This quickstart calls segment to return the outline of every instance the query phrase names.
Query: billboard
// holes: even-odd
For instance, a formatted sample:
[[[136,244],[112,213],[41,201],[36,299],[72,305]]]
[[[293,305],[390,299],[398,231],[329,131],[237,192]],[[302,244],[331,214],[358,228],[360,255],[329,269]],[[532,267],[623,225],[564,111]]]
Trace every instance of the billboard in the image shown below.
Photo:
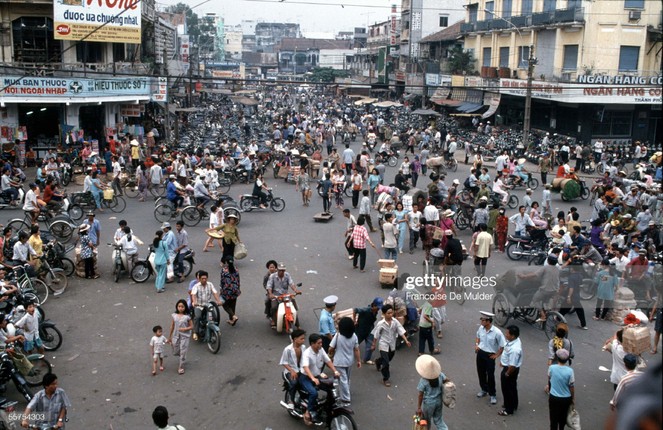
[[[100,42],[129,43],[141,44],[141,4],[139,0],[54,0],[53,4],[54,10],[54,40],[80,40]]]

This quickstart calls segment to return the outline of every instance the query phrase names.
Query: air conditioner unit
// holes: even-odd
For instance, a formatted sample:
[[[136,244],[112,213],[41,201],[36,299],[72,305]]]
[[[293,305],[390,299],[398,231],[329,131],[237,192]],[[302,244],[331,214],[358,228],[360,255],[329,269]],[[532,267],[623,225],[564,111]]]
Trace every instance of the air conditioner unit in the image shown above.
[[[629,13],[629,20],[640,20],[641,18],[641,11],[639,10],[630,10]]]

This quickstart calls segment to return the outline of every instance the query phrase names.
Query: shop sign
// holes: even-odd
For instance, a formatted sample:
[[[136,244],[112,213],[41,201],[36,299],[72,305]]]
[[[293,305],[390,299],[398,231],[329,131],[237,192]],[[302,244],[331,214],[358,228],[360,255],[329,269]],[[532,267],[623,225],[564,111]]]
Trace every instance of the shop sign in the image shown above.
[[[141,104],[120,104],[120,116],[125,117],[140,117],[145,111],[145,105]]]
[[[406,76],[405,72],[398,70],[400,71],[396,71],[395,75],[396,77],[396,81],[405,81],[406,77]]]
[[[144,77],[97,79],[71,78],[54,78],[9,76],[1,78],[0,96],[13,96],[20,97],[33,96],[50,98],[51,97],[60,97],[82,98],[112,96],[142,96],[150,94],[150,78]]]
[[[591,141],[591,146],[593,147],[595,143],[599,141],[604,144],[604,148],[607,146],[623,146],[630,147],[632,144],[632,139],[628,138],[620,139],[609,138],[605,139],[599,138],[592,138]]]
[[[91,42],[105,42],[141,44],[141,4],[140,0],[53,0],[54,29],[54,40],[83,40]]]
[[[532,81],[532,98],[549,100],[558,102],[571,103],[629,104],[661,104],[663,100],[663,90],[660,85],[650,86],[623,86],[555,83],[542,81]],[[525,97],[527,90],[527,81],[514,79],[500,79],[499,93]]]
[[[654,85],[663,86],[663,76],[642,76],[614,75],[580,75],[576,77],[578,83],[594,84],[625,85]]]
[[[158,79],[157,92],[152,95],[152,100],[156,102],[166,102],[167,100],[167,78],[163,77],[159,77]]]
[[[427,73],[425,76],[427,86],[436,86],[440,85],[440,76],[439,74]]]

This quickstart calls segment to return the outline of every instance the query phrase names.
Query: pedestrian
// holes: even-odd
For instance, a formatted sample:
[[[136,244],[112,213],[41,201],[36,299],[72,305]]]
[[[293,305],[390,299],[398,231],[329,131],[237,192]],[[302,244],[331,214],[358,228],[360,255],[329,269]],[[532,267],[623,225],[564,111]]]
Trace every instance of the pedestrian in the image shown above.
[[[621,329],[616,332],[614,336],[606,341],[603,348],[603,349],[612,353],[612,368],[610,378],[610,380],[613,384],[614,391],[616,390],[618,383],[627,372],[624,363],[624,356],[627,354],[622,345],[623,339],[623,329]]]
[[[152,414],[152,418],[154,423],[158,429],[163,430],[186,430],[183,426],[177,424],[175,425],[169,425],[168,422],[170,417],[167,409],[163,406],[157,406],[154,410]]]
[[[176,222],[176,228],[175,235],[176,243],[174,262],[174,273],[181,284],[185,279],[184,266],[183,262],[185,254],[187,253],[189,244],[188,235],[187,231],[184,228],[184,223],[181,219]]]
[[[323,202],[323,214],[328,214],[331,207],[331,196],[332,188],[333,184],[329,178],[329,174],[324,174],[320,182],[319,181],[319,186],[321,190],[321,195]]]
[[[397,252],[398,243],[398,239],[399,231],[397,226],[392,223],[394,216],[392,213],[386,213],[384,216],[384,224],[383,222],[382,227],[384,238],[383,243],[383,247],[386,259],[390,259],[396,261],[398,256],[398,250]]]
[[[175,312],[172,315],[172,320],[169,335],[167,341],[173,346],[174,355],[179,357],[178,375],[185,374],[184,365],[186,361],[186,357],[193,328],[193,323],[189,313],[189,307],[184,299],[177,300]]]
[[[215,205],[210,207],[209,223],[209,227],[207,231],[208,232],[211,230],[215,229],[224,222],[223,215],[223,210]],[[208,248],[213,248],[215,239],[211,236],[208,236],[203,248],[203,252],[208,252]],[[223,245],[221,239],[216,239],[220,249],[223,249]]]
[[[421,376],[417,388],[418,392],[417,411],[417,415],[427,421],[427,428],[431,429],[431,422],[434,424],[437,430],[447,430],[448,428],[443,419],[443,409],[444,383],[449,382],[448,378],[441,370],[441,366],[437,360],[430,355],[422,355],[415,361],[415,366],[417,373]]]
[[[145,162],[141,162],[138,169],[136,171],[136,181],[138,185],[139,201],[144,203],[147,192],[149,177],[147,169],[144,163]]]
[[[91,211],[87,213],[87,219],[81,225],[88,225],[90,228],[88,232],[90,239],[92,245],[96,248],[98,248],[100,243],[101,230],[100,223],[95,217],[95,213]]]
[[[628,353],[624,357],[624,362],[627,373],[623,376],[618,385],[610,402],[611,409],[615,410],[620,407],[620,401],[623,397],[628,395],[628,387],[638,379],[643,373],[643,372],[637,369],[638,359],[636,355]]]
[[[334,336],[329,347],[329,355],[332,357],[334,365],[339,373],[340,400],[345,406],[350,405],[351,401],[350,384],[350,378],[352,366],[356,363],[357,368],[361,368],[361,363],[358,338],[355,332],[355,326],[351,317],[342,317],[338,323],[339,330]]]
[[[94,267],[94,251],[96,247],[92,244],[88,233],[90,229],[90,225],[82,224],[79,228],[80,257],[84,263],[85,279],[97,279],[99,276],[95,274]]]
[[[325,352],[329,352],[329,346],[336,333],[336,327],[335,327],[333,314],[338,298],[336,295],[331,295],[324,298],[325,308],[321,312],[319,320],[319,333],[322,337],[323,343],[323,348]]]
[[[207,231],[214,230],[223,232],[223,236],[222,245],[223,243],[222,259],[234,258],[235,245],[242,241],[239,236],[239,231],[237,227],[238,216],[234,213],[229,213],[225,218],[225,222],[220,224],[215,228]]]
[[[395,209],[393,212],[394,217],[393,225],[397,228],[398,232],[398,253],[402,254],[405,246],[405,242],[407,234],[408,228],[408,221],[407,216],[410,212],[404,208],[403,203],[400,201],[396,203]]]
[[[354,227],[357,223],[356,218],[351,214],[349,209],[343,209],[343,215],[347,220],[346,229],[344,234],[345,238],[344,242],[346,250],[348,251],[348,259],[353,259],[354,255],[354,249],[352,241],[352,232]]]
[[[518,408],[518,400],[517,381],[523,358],[522,344],[519,338],[519,327],[512,325],[507,328],[505,335],[506,341],[503,353],[500,357],[500,364],[502,367],[500,378],[501,382],[501,387],[504,400],[504,405],[502,410],[498,412],[498,415],[503,416],[513,415]]]
[[[548,359],[547,366],[557,363],[557,359],[556,352],[561,349],[565,349],[569,353],[568,364],[571,365],[574,357],[574,350],[572,341],[568,338],[569,330],[567,323],[558,323],[555,328],[555,334],[552,339],[548,343]]]
[[[229,316],[227,323],[234,327],[238,319],[236,312],[236,305],[238,297],[241,295],[240,284],[240,275],[234,264],[234,259],[231,257],[225,257],[222,261],[222,269],[220,275],[220,284],[219,282],[220,293],[223,303],[223,308]]]
[[[383,305],[383,299],[380,297],[376,297],[368,307],[357,308],[353,308],[353,319],[355,326],[355,333],[358,339],[358,344],[364,343],[364,355],[362,361],[363,364],[373,365],[371,345],[373,340],[372,333],[378,314]]]
[[[152,360],[152,376],[155,376],[157,372],[157,361],[159,364],[159,369],[162,373],[164,371],[163,360],[163,347],[167,342],[167,338],[163,334],[163,330],[161,326],[158,325],[153,327],[153,335],[149,343]]]
[[[153,240],[153,247],[155,256],[154,261],[156,274],[155,283],[155,287],[158,293],[164,292],[167,272],[167,267],[169,263],[167,246],[162,239],[163,235],[163,231],[158,229]]]
[[[652,349],[650,351],[651,354],[656,354],[658,346],[663,330],[663,292],[659,289],[661,289],[660,284],[657,288],[657,299],[653,308],[650,314],[650,321],[656,318],[654,330],[655,330]]]
[[[547,185],[547,176],[549,172],[550,172],[552,168],[551,163],[550,156],[548,152],[544,152],[542,157],[539,161],[539,166],[541,177],[541,181],[543,185]]]
[[[380,357],[375,360],[375,364],[378,371],[382,372],[383,384],[387,387],[391,387],[390,376],[390,363],[394,356],[396,348],[396,342],[400,336],[409,348],[411,345],[407,337],[406,331],[398,320],[394,318],[394,310],[392,305],[387,304],[382,306],[382,313],[385,318],[377,323],[372,333],[373,339],[371,350],[378,349]]]
[[[478,276],[485,277],[487,262],[490,257],[492,248],[494,243],[491,235],[487,231],[487,226],[484,222],[478,225],[480,231],[474,242],[474,264]]]
[[[378,230],[373,227],[371,216],[371,200],[369,197],[369,190],[362,190],[362,198],[360,202],[359,210],[359,214],[358,221],[361,219],[365,219],[365,221],[369,228],[371,232],[375,232]]]
[[[433,307],[430,301],[425,301],[421,307],[419,321],[418,325],[419,329],[419,356],[424,355],[426,343],[428,343],[429,353],[435,355],[440,354],[440,348],[435,346],[435,342],[433,336],[433,327],[434,323],[433,314]]]
[[[370,174],[367,179],[367,183],[370,199],[371,204],[374,204],[376,201],[375,189],[381,182],[381,178],[379,173],[377,169],[373,168]]]
[[[32,425],[42,429],[44,424],[49,428],[53,428],[64,429],[67,413],[67,409],[72,406],[68,397],[65,391],[58,387],[58,379],[55,373],[49,373],[43,376],[42,381],[43,389],[37,392],[32,398],[28,404],[22,416],[21,426],[27,428]],[[28,418],[35,418],[31,424]]]
[[[419,240],[422,215],[423,214],[419,211],[419,207],[417,203],[413,203],[411,212],[407,213],[406,217],[407,225],[409,228],[409,253],[412,254],[416,248]]]
[[[575,391],[574,386],[575,381],[573,369],[568,365],[569,353],[566,349],[561,349],[556,352],[558,363],[548,367],[548,383],[545,390],[549,397],[549,418],[551,430],[563,430],[566,426],[568,411],[574,402]]]
[[[504,208],[500,208],[497,217],[495,230],[497,238],[496,244],[497,242],[498,252],[504,253],[507,240],[508,227],[509,223],[509,219],[506,217]]]
[[[577,327],[583,330],[588,330],[584,310],[580,296],[581,283],[583,282],[583,273],[580,272],[583,269],[577,270],[579,266],[572,266],[573,258],[567,258],[563,267],[570,266],[569,269],[566,287],[566,299],[565,303],[561,305],[560,312],[561,315],[565,315],[573,309],[581,324]]]
[[[303,206],[309,206],[310,199],[312,195],[312,191],[310,187],[310,177],[307,170],[302,170],[297,177],[295,191],[301,193],[302,198]],[[306,156],[306,154],[302,154],[302,156]]]
[[[353,269],[357,269],[359,262],[359,268],[362,273],[365,272],[366,254],[366,241],[377,251],[375,245],[371,240],[365,227],[364,228],[365,219],[361,215],[352,231],[352,239],[354,252],[353,263]]]
[[[363,182],[362,176],[361,176],[355,167],[352,171],[351,181],[352,187],[352,205],[354,209],[357,209],[359,202],[359,197],[362,190]]]
[[[605,320],[608,311],[612,309],[615,293],[619,285],[617,277],[612,274],[610,264],[610,260],[604,259],[601,263],[601,265],[596,277],[598,285],[597,288],[597,300],[594,318],[594,320]]]
[[[526,194],[523,198],[523,202],[522,202],[525,207],[526,213],[529,213],[532,205],[532,199],[531,194],[532,196],[532,191],[531,187],[526,189]]]
[[[544,189],[542,193],[542,197],[543,213],[544,215],[548,214],[552,214],[552,206],[551,185],[549,184],[545,184]]]
[[[506,342],[504,336],[501,331],[492,325],[494,314],[480,310],[481,318],[480,316],[481,325],[477,331],[475,344],[476,362],[476,366],[481,390],[477,394],[478,399],[490,395],[490,404],[497,404],[494,370],[495,372],[495,360],[501,356]]]

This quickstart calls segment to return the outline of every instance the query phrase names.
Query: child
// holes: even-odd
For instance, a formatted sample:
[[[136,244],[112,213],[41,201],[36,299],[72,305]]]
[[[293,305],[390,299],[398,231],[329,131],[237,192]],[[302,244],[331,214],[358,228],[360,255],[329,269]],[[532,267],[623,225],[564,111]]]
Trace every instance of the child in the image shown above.
[[[497,218],[496,227],[497,241],[496,241],[499,251],[500,252],[504,252],[506,243],[508,228],[509,219],[505,216],[505,212],[504,208],[500,208],[499,213]]]
[[[220,212],[218,207],[214,205],[211,209],[209,221],[209,230],[214,229],[224,222],[223,217],[223,211],[221,208]],[[205,242],[203,252],[208,252],[208,248],[214,248],[214,239],[210,235]],[[220,249],[223,249],[222,242],[220,239],[216,239]]]
[[[88,279],[94,279],[99,277],[94,273],[94,246],[91,241],[88,234],[90,227],[88,224],[84,224],[79,227],[80,257],[84,262],[85,278]]]
[[[151,353],[153,361],[152,368],[152,376],[156,375],[156,369],[157,361],[159,361],[159,370],[164,371],[162,354],[163,354],[163,345],[169,341],[163,336],[162,327],[157,325],[153,329],[154,336],[150,340]]]
[[[35,313],[35,303],[29,302],[26,309],[27,313],[15,324],[15,327],[23,328],[25,340],[24,349],[26,353],[31,353],[36,348],[40,354],[44,354],[44,350],[42,342],[39,336],[39,322],[38,313]]]
[[[542,197],[543,213],[546,214],[552,214],[552,200],[551,193],[550,188],[551,190],[551,185],[549,184],[545,184],[544,189],[542,193]]]
[[[608,312],[612,307],[615,291],[618,286],[617,278],[611,273],[610,266],[610,262],[608,259],[604,259],[601,264],[600,269],[597,275],[597,280],[598,284],[597,291],[597,302],[595,312],[594,320],[605,319]]]
[[[526,189],[526,194],[523,199],[523,204],[526,208],[526,212],[529,212],[530,209],[532,204],[532,200],[531,196],[533,191],[529,188]]]
[[[193,329],[193,323],[188,311],[188,307],[186,301],[182,299],[179,299],[176,305],[176,312],[172,314],[172,321],[169,336],[167,342],[172,344],[175,356],[179,356],[179,361],[178,374],[184,374],[184,364],[186,360],[186,354],[188,349],[191,333]],[[173,334],[175,331],[175,339],[173,343]]]

